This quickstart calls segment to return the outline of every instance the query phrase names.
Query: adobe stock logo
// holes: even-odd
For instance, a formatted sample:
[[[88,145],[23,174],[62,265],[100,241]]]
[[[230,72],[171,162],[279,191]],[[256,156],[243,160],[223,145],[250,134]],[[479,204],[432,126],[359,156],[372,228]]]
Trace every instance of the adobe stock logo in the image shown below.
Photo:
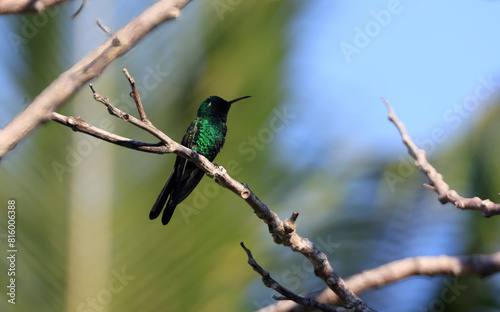
[[[131,280],[135,279],[135,275],[128,275],[125,270],[124,266],[120,272],[114,268],[111,272],[112,276],[108,281],[107,287],[102,289],[98,291],[96,295],[92,297],[88,297],[86,301],[79,304],[76,309],[77,312],[99,312],[105,309],[105,307],[109,305],[113,299],[114,295],[121,293]]]
[[[424,307],[420,307],[418,311],[421,312],[442,312],[446,310],[446,306],[447,304],[455,302],[462,293],[467,289],[467,285],[459,284],[456,276],[451,283],[449,279],[444,280],[445,286],[441,291],[439,298],[433,299],[428,305]]]
[[[221,22],[222,21],[223,21],[225,17],[224,16],[227,12],[231,12],[244,1],[242,0],[224,0],[226,1],[220,0],[214,0],[212,4]]]
[[[377,11],[371,11],[370,14],[373,19],[369,21],[362,27],[354,27],[354,35],[352,44],[344,41],[339,44],[339,47],[344,57],[348,63],[350,63],[354,54],[360,54],[364,48],[368,47],[374,38],[378,37],[383,29],[384,29],[392,22],[393,16],[400,14],[404,10],[399,0],[390,0],[387,4],[385,9]]]

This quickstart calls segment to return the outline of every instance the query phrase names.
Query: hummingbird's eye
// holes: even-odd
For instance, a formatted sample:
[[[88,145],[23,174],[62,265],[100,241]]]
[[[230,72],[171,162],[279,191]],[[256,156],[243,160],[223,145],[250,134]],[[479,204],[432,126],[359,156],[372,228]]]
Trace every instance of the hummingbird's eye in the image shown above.
[[[210,102],[209,101],[208,106],[211,106],[213,104]]]

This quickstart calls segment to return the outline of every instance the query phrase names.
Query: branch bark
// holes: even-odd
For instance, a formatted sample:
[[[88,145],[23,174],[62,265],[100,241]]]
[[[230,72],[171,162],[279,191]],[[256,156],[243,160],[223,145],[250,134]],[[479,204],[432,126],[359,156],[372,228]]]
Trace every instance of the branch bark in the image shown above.
[[[397,260],[352,276],[346,280],[346,283],[351,290],[358,294],[370,289],[380,287],[403,279],[412,276],[427,276],[444,275],[459,276],[471,274],[485,277],[500,272],[500,251],[490,255],[481,255],[459,256],[455,257],[442,255],[443,256],[426,256]],[[310,311],[292,302],[280,302],[276,304],[258,311],[261,312]],[[330,304],[335,304],[339,302],[339,297],[329,289],[325,289],[313,299],[317,301]]]
[[[407,149],[410,156],[415,159],[415,163],[419,170],[429,179],[430,183],[425,185],[427,187],[433,190],[438,194],[438,198],[441,204],[451,203],[460,209],[467,210],[474,210],[481,211],[484,217],[489,217],[500,214],[500,203],[495,203],[488,199],[484,200],[478,197],[468,198],[463,197],[456,191],[451,189],[448,184],[444,181],[443,176],[427,161],[425,151],[418,148],[407,133],[403,124],[397,117],[388,102],[384,99],[383,99],[389,111],[388,118],[397,128]]]
[[[159,139],[163,143],[155,145],[136,141],[115,135],[95,127],[89,125],[79,118],[69,117],[53,113],[52,118],[62,124],[70,127],[74,130],[83,132],[112,143],[138,150],[159,153],[174,153],[191,161],[204,171],[210,177],[223,187],[227,188],[244,200],[254,211],[256,215],[266,223],[275,243],[287,246],[305,256],[313,265],[315,274],[325,282],[327,286],[339,296],[347,309],[360,312],[375,311],[370,308],[348,288],[344,281],[332,268],[325,254],[317,249],[311,241],[298,235],[296,231],[296,220],[299,212],[294,212],[291,217],[284,221],[257,197],[246,184],[239,182],[232,178],[222,166],[215,165],[202,155],[174,141],[154,126],[145,116],[140,99],[134,99],[143,121],[128,114],[113,106],[110,101],[97,93],[91,85],[95,100],[105,105],[111,115],[115,116],[140,128],[147,131]],[[133,78],[124,70],[133,91]],[[132,92],[131,97],[139,97],[138,92]]]
[[[0,15],[5,14],[11,14],[34,13],[40,13],[47,9],[51,7],[67,1],[68,0],[2,0],[0,3]]]
[[[67,100],[83,85],[90,80],[100,75],[106,67],[116,59],[126,53],[146,35],[155,28],[166,21],[174,19],[179,16],[180,12],[190,0],[160,0],[142,13],[125,26],[112,35],[106,42],[70,68],[69,70],[63,73],[35,98],[32,103],[0,132],[0,158],[12,149],[39,125],[51,119],[52,113],[56,110]]]

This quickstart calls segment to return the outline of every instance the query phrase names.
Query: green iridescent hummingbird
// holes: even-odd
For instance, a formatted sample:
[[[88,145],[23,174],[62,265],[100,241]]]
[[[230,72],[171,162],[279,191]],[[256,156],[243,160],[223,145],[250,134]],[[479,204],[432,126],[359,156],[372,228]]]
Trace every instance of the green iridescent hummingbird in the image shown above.
[[[248,96],[238,98],[231,101],[227,101],[217,96],[211,96],[201,103],[195,120],[191,123],[182,139],[181,144],[205,156],[208,160],[213,161],[225,143],[227,128],[226,124],[227,120],[227,115],[232,104],[242,99],[248,98]],[[162,223],[165,225],[169,222],[176,207],[180,203],[191,193],[198,184],[204,175],[204,171],[191,162],[177,155],[173,170],[153,206],[149,216],[151,220],[157,218],[165,207],[162,217]]]

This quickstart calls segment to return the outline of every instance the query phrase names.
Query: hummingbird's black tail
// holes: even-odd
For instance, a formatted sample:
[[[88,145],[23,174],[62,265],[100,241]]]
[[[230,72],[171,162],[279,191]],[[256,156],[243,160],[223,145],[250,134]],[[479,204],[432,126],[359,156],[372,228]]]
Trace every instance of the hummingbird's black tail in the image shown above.
[[[162,224],[164,225],[168,224],[168,223],[170,220],[176,207],[176,204],[174,204],[173,205],[172,200],[169,200],[166,206],[162,216]]]
[[[173,188],[172,177],[174,174],[174,172],[172,172],[159,195],[150,212],[149,217],[152,220],[157,218],[161,213],[167,201],[167,200],[171,194]],[[170,217],[168,218],[167,223],[171,216],[175,207],[176,206],[174,206],[169,213]],[[165,222],[162,223],[166,224]]]

